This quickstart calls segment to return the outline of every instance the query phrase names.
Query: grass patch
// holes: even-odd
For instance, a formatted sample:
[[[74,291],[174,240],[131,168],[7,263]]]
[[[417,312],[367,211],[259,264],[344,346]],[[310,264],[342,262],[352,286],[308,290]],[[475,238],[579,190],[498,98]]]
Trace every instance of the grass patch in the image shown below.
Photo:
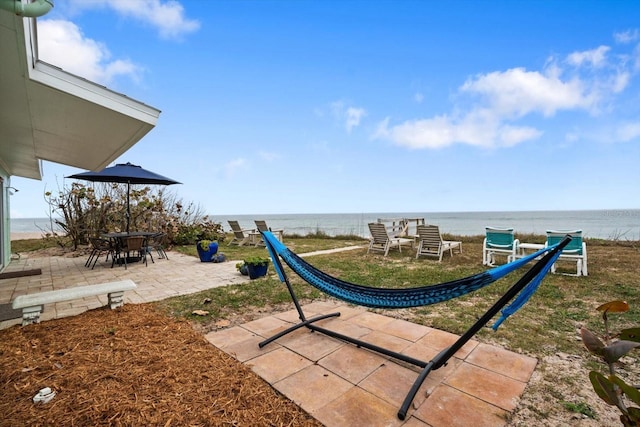
[[[562,401],[562,405],[568,410],[572,412],[579,413],[589,418],[594,419],[596,418],[596,415],[592,408],[585,402],[574,403],[570,402]]]
[[[40,238],[36,239],[27,239],[17,240],[11,241],[11,252],[14,253],[27,252],[57,247],[59,247],[59,245],[55,239],[51,238]]]

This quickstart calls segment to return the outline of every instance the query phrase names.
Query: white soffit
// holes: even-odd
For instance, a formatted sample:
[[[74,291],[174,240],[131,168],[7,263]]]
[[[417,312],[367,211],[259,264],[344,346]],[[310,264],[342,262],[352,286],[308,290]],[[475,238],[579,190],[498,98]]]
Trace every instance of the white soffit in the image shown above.
[[[99,170],[109,165],[141,139],[156,125],[160,112],[159,110],[72,74],[37,59],[35,19],[21,18],[0,10],[0,116],[0,164],[11,175],[41,179],[40,160],[44,160],[90,170]]]

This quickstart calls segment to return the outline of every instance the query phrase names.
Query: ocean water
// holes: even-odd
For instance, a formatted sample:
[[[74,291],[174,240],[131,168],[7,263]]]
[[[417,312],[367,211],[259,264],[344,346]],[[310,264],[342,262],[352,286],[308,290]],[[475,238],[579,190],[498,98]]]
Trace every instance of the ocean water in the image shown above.
[[[621,210],[551,211],[479,212],[410,212],[343,214],[302,214],[236,215],[231,216],[211,215],[214,221],[221,222],[226,230],[230,230],[227,220],[238,220],[242,228],[255,228],[254,219],[265,220],[272,229],[284,229],[285,233],[305,235],[311,232],[321,231],[331,236],[350,234],[367,237],[369,233],[367,224],[381,218],[425,218],[426,223],[438,225],[443,233],[465,236],[484,235],[484,226],[505,227],[513,227],[517,234],[545,234],[546,230],[570,230],[581,229],[585,237],[620,240],[640,240],[640,209]],[[50,220],[46,218],[11,218],[11,232],[36,232],[50,229]]]

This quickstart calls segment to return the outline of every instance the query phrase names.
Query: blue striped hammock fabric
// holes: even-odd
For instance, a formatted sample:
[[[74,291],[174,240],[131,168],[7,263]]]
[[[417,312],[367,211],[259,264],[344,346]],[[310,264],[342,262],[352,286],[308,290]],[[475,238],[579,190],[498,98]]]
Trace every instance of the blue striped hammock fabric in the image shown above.
[[[443,283],[401,289],[368,287],[344,281],[329,275],[311,265],[289,249],[269,232],[264,232],[263,237],[277,272],[281,281],[285,282],[285,275],[281,265],[278,261],[278,256],[297,274],[309,284],[334,297],[353,304],[374,308],[394,309],[426,306],[459,297],[482,288],[518,269],[556,247],[557,245],[546,247],[536,252],[507,264],[499,266],[471,276]],[[509,308],[513,311],[517,310],[514,304],[522,305],[530,297],[559,255],[559,251],[531,282]]]

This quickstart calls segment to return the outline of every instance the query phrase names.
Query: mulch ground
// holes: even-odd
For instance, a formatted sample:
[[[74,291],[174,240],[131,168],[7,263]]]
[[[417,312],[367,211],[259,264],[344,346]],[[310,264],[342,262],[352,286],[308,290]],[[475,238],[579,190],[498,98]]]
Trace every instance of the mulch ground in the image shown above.
[[[18,326],[0,331],[0,426],[54,425],[63,426],[127,425],[178,426],[232,425],[245,426],[322,426],[294,403],[281,395],[248,368],[210,344],[186,322],[170,318],[146,304],[129,304],[117,310],[97,309],[75,316],[23,327]],[[48,403],[33,403],[32,397],[43,387],[49,387],[58,394]]]

